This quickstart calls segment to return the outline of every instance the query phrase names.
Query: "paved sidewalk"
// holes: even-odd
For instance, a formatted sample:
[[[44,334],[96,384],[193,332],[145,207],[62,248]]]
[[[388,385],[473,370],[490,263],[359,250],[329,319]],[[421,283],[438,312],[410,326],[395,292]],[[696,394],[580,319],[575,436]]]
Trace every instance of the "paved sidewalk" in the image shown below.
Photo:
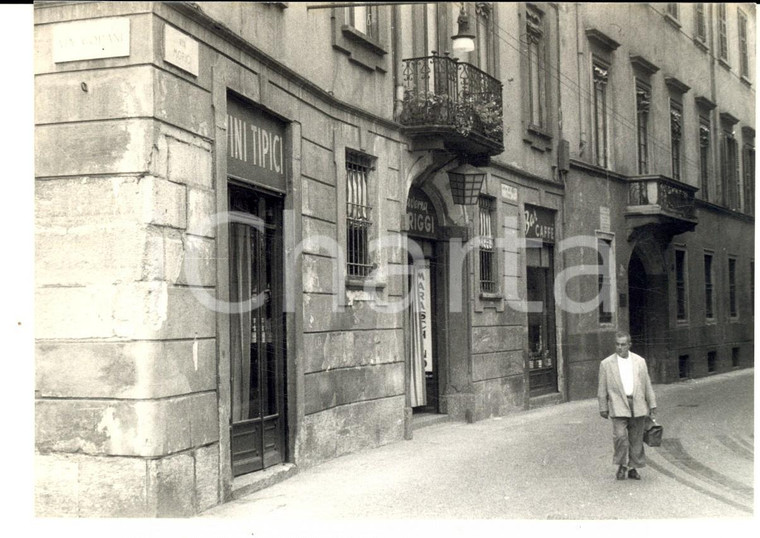
[[[297,474],[292,478],[238,500],[210,509],[201,518],[232,518],[249,522],[306,525],[321,521],[412,520],[587,520],[689,518],[749,518],[751,503],[738,494],[753,488],[752,466],[726,453],[726,462],[706,462],[723,472],[732,473],[731,484],[739,483],[737,495],[711,484],[694,489],[700,477],[677,461],[671,463],[656,449],[646,448],[653,464],[642,470],[643,481],[615,481],[610,424],[598,416],[596,399],[566,403],[475,423],[449,422],[414,431],[415,438],[341,457]],[[719,427],[743,443],[753,442],[754,368],[687,382],[657,386],[659,419],[666,426],[666,437],[675,437],[689,449],[699,446],[707,424],[712,434]]]

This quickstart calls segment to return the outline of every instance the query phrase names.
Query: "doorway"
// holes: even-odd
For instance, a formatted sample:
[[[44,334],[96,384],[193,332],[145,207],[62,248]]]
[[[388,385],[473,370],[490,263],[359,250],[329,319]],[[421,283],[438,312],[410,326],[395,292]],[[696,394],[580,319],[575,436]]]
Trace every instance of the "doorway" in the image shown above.
[[[233,306],[230,318],[231,402],[231,454],[233,477],[266,468],[284,462],[286,451],[285,368],[285,318],[283,310],[282,223],[283,204],[281,198],[246,186],[230,183],[228,187],[231,217],[229,246],[230,276],[230,301]]]

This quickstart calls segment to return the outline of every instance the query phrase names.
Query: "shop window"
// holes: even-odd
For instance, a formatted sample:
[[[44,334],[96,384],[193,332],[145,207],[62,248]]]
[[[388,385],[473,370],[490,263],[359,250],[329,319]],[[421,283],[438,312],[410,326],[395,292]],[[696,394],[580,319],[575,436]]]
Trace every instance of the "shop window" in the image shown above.
[[[347,273],[349,277],[367,277],[372,269],[369,254],[370,231],[372,224],[372,209],[369,199],[369,176],[373,161],[371,157],[347,151],[346,156],[346,206],[347,224]]]
[[[705,293],[705,315],[707,319],[713,319],[714,317],[713,280],[713,265],[712,267],[713,258],[712,254],[704,254],[704,271]]]
[[[674,179],[680,180],[681,176],[682,143],[681,139],[682,133],[683,112],[681,103],[671,99],[670,104],[670,117],[671,147],[672,175]]]
[[[733,348],[732,349],[732,367],[735,368],[740,366],[740,348],[736,347],[735,347]]]
[[[612,256],[612,241],[607,239],[597,238],[597,255],[599,268],[598,283],[598,290],[600,301],[598,308],[598,319],[599,323],[612,323],[613,319],[613,300],[612,278],[614,267]]]
[[[746,79],[749,79],[749,62],[747,38],[747,16],[738,8],[738,28],[739,44],[740,76]]]
[[[717,369],[717,355],[716,351],[711,351],[707,353],[707,369],[708,373],[714,373]]]
[[[699,135],[700,165],[700,193],[703,200],[709,200],[709,191],[710,183],[709,179],[710,161],[711,137],[710,118],[705,116],[700,116]]]
[[[676,290],[677,300],[677,320],[682,321],[687,320],[687,293],[686,280],[687,276],[686,259],[686,252],[682,250],[676,250],[675,253]]]
[[[637,129],[638,167],[638,174],[648,174],[649,148],[648,125],[649,114],[651,99],[651,89],[647,84],[637,79],[636,84],[636,107]]]
[[[495,200],[489,197],[481,196],[478,201],[479,205],[479,228],[480,246],[479,250],[480,272],[480,286],[481,292],[488,293],[492,293],[496,292],[496,274],[494,246],[493,225]]]
[[[727,27],[727,9],[725,3],[717,3],[718,17],[718,47],[719,59],[723,61],[726,65],[729,59],[728,54]]]
[[[732,258],[729,258],[728,263],[729,308],[729,313],[730,317],[734,318],[738,317],[737,295],[736,282],[736,259]]]
[[[607,168],[609,163],[608,156],[608,99],[607,88],[609,73],[609,66],[603,63],[599,60],[595,60],[592,64],[593,88],[593,130],[595,162],[600,167]]]
[[[528,313],[529,382],[531,395],[553,392],[557,390],[556,377],[556,351],[555,320],[553,294],[553,274],[554,270],[552,245],[531,241],[526,253],[531,254],[528,259],[526,270],[527,296],[528,301],[541,303],[541,311]]]
[[[704,43],[706,40],[706,33],[705,10],[705,3],[694,3],[695,15],[695,36],[700,42]]]

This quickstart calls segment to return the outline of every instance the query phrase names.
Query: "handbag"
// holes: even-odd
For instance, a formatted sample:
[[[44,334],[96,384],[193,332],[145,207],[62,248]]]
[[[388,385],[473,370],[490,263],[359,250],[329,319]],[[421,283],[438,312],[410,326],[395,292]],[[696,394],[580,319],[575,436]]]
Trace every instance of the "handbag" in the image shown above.
[[[663,433],[663,426],[657,423],[653,417],[648,416],[646,421],[643,439],[646,444],[651,447],[658,447],[661,445]]]

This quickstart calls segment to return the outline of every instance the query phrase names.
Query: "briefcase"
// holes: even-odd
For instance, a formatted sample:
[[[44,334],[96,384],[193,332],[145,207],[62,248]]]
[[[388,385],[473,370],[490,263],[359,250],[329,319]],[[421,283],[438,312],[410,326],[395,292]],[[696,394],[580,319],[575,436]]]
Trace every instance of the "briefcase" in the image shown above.
[[[651,417],[647,417],[643,439],[646,444],[651,447],[658,447],[661,445],[663,433],[663,426],[659,424]]]

